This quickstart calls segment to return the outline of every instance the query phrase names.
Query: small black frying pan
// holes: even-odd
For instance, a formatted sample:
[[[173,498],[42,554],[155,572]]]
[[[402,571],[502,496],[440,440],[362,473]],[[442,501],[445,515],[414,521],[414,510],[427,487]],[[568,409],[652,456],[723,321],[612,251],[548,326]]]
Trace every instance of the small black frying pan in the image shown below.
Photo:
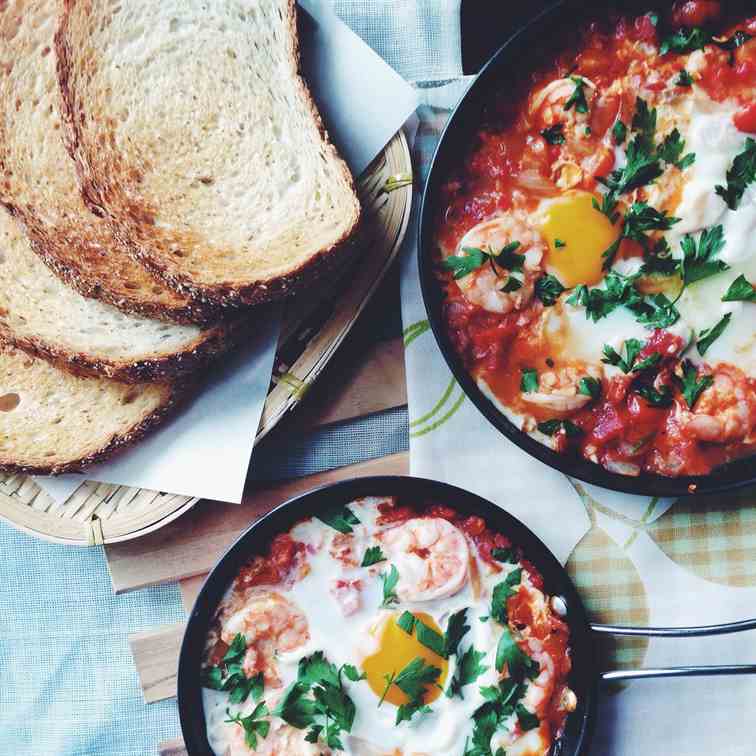
[[[489,526],[511,538],[541,573],[547,594],[562,596],[567,609],[566,619],[571,633],[572,667],[569,683],[579,700],[576,710],[569,715],[564,734],[553,749],[553,756],[575,756],[588,753],[600,680],[616,681],[632,678],[746,674],[756,673],[756,665],[742,665],[630,670],[599,673],[594,653],[596,642],[595,633],[676,637],[687,637],[735,632],[756,628],[756,620],[700,628],[629,628],[589,624],[583,605],[566,571],[541,541],[517,519],[494,504],[474,494],[441,482],[402,476],[385,476],[353,479],[316,489],[286,502],[255,523],[238,538],[210,573],[201,590],[189,618],[181,649],[178,674],[178,700],[181,724],[187,749],[191,756],[211,756],[212,752],[207,739],[202,701],[201,668],[207,633],[221,599],[240,569],[253,556],[267,553],[272,540],[277,534],[288,531],[297,521],[365,496],[397,496],[409,502],[430,502],[448,505],[464,515],[482,516]]]
[[[577,30],[583,19],[603,17],[612,9],[639,15],[653,8],[668,8],[672,3],[643,0],[559,0],[550,4],[544,0],[533,0],[533,4],[497,3],[495,8],[482,0],[463,0],[463,48],[466,70],[478,65],[495,38],[502,45],[487,61],[451,116],[435,153],[423,197],[418,242],[419,267],[422,291],[431,327],[446,361],[466,395],[497,429],[526,452],[552,467],[581,480],[618,491],[653,496],[679,496],[720,493],[756,482],[756,465],[753,457],[735,461],[705,476],[671,478],[648,474],[632,477],[614,473],[575,454],[556,453],[517,428],[482,392],[471,377],[449,340],[442,315],[443,295],[434,274],[434,257],[436,222],[440,207],[440,189],[473,143],[495,94],[506,91],[527,78],[531,69],[549,59],[569,30]],[[742,7],[744,15],[756,7],[754,0],[730,0],[724,4],[732,11]],[[531,19],[522,26],[524,17]]]

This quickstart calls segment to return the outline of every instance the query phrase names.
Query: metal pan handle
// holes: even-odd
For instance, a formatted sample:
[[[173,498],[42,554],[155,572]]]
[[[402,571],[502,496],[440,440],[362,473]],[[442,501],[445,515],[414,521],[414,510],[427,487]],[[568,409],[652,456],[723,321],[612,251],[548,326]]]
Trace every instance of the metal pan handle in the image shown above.
[[[591,629],[596,633],[628,636],[667,637],[679,638],[723,635],[756,629],[756,618],[737,622],[714,625],[686,627],[638,627],[592,624]],[[661,668],[633,669],[603,672],[600,676],[602,681],[611,682],[634,679],[706,676],[714,676],[756,674],[756,664],[745,664],[743,665],[704,665]]]

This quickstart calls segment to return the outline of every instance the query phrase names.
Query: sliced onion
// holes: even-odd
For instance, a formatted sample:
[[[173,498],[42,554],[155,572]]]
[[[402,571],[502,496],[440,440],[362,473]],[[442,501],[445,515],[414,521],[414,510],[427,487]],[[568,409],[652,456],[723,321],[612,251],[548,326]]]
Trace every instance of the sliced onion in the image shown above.
[[[603,463],[603,465],[607,470],[624,475],[636,477],[640,474],[640,466],[635,464],[616,460],[606,459]]]

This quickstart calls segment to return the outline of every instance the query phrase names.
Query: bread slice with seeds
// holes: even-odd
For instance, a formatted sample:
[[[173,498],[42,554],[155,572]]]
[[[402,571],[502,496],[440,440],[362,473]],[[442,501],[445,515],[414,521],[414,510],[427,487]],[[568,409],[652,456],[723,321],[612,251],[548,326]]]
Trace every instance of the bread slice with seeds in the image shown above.
[[[109,224],[96,216],[84,203],[77,183],[75,166],[62,141],[56,68],[53,46],[62,0],[13,0],[0,6],[0,185],[0,200],[22,220],[30,237],[33,248],[53,270],[84,295],[101,299],[126,311],[179,322],[206,322],[217,313],[206,304],[172,290],[133,259],[113,234]]]
[[[336,264],[358,222],[360,209],[350,172],[331,143],[300,73],[295,0],[241,0],[212,4],[202,0],[122,1],[67,0],[56,40],[58,69],[69,147],[77,163],[83,188],[89,203],[104,210],[119,235],[141,261],[175,287],[226,307],[273,300],[309,283]]]
[[[89,464],[103,460],[120,448],[132,443],[163,419],[182,395],[182,389],[169,383],[126,384],[106,379],[76,376],[60,369],[44,360],[35,358],[7,344],[0,344],[0,470],[42,474],[55,474],[80,470]]]
[[[197,367],[229,346],[231,326],[224,325],[203,329],[195,325],[180,325],[128,314],[95,299],[86,298],[69,287],[48,268],[31,249],[29,240],[13,217],[0,206],[0,338],[28,351],[58,362],[75,371],[102,375],[130,382],[171,379]]]

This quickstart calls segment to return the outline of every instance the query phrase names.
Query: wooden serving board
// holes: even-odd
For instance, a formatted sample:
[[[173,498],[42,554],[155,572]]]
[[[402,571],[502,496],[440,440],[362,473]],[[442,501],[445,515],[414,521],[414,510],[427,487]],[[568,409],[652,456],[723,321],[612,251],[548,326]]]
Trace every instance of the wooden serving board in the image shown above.
[[[412,168],[409,148],[403,133],[399,132],[357,182],[364,213],[360,233],[354,242],[360,249],[356,262],[347,266],[336,280],[287,305],[270,387],[255,441],[267,435],[304,396],[334,355],[396,257],[408,225],[412,198]],[[29,476],[0,474],[0,518],[31,534],[49,541],[72,545],[88,545],[123,542],[143,536],[169,524],[194,506],[197,499],[141,489],[85,481],[65,503],[57,504]],[[345,416],[348,407],[341,405],[325,410],[319,421]],[[400,188],[389,192],[384,190],[389,179]]]
[[[144,539],[108,549],[108,562],[115,587],[125,584],[132,588],[181,580],[183,603],[190,609],[206,575],[241,532],[261,516],[288,499],[313,488],[347,478],[380,475],[406,474],[409,469],[409,455],[405,452],[249,491],[241,505],[226,505],[203,501],[178,522],[159,530],[146,546]],[[147,703],[175,696],[178,655],[185,623],[178,623],[131,635],[129,641],[145,699]]]

